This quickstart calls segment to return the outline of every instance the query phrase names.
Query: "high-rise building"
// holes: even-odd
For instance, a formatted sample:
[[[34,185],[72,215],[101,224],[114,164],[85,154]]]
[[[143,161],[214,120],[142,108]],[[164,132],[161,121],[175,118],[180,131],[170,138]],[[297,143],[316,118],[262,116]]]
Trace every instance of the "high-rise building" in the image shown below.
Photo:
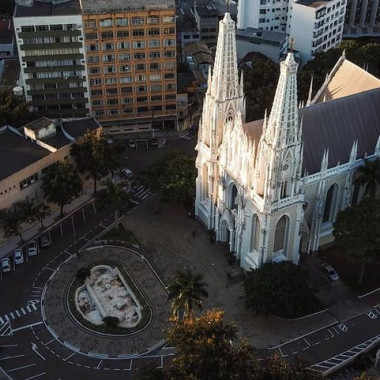
[[[17,0],[14,15],[14,25],[21,70],[21,84],[24,88],[26,101],[32,109],[43,115],[58,118],[83,117],[90,113],[89,91],[87,78],[81,13],[79,0]]]
[[[380,36],[380,13],[379,0],[348,0],[344,32],[344,35],[348,37],[373,36]]]
[[[346,0],[287,0],[274,1],[264,0],[240,0],[238,7],[238,29],[246,29],[251,28],[286,33],[295,40],[295,49],[300,52],[301,59],[304,63],[312,58],[316,52],[326,51],[340,43],[342,37],[346,4]]]
[[[109,133],[121,133],[146,130],[154,128],[176,128],[176,91],[177,87],[176,68],[176,43],[175,0],[110,0],[106,2],[102,0],[82,0],[83,23],[85,31],[86,50],[93,114]]]

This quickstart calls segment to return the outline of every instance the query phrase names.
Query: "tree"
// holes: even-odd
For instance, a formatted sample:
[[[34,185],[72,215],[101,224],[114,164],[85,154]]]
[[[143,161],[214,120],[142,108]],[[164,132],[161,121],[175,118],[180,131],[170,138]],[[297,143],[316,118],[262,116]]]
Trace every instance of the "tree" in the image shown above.
[[[57,204],[60,208],[60,216],[63,217],[63,209],[64,205],[71,203],[73,199],[74,199],[80,195],[82,190],[82,182],[78,174],[74,169],[72,164],[67,161],[59,161],[48,168],[43,178],[42,188],[48,201]]]
[[[210,310],[198,318],[186,319],[175,324],[166,332],[168,343],[176,349],[176,356],[165,370],[167,379],[181,379],[188,380],[192,379],[223,380],[239,379],[254,380],[269,380],[273,379],[296,380],[305,380],[321,378],[308,370],[302,363],[286,361],[276,356],[271,356],[260,361],[254,348],[247,342],[237,339],[237,327],[233,324],[224,322],[224,312],[219,310]]]
[[[354,257],[361,261],[361,268],[358,283],[362,283],[366,261],[371,261],[380,258],[380,201],[372,198],[364,198],[360,203],[356,205],[339,212],[335,221],[333,233],[336,243],[343,251],[346,255]]]
[[[0,3],[0,15],[4,15],[8,17],[12,17],[15,4],[15,1],[13,0],[2,0]]]
[[[208,297],[208,293],[206,289],[207,285],[206,283],[202,281],[204,275],[198,274],[193,274],[189,269],[185,272],[178,271],[171,284],[166,287],[169,293],[168,297],[172,300],[171,313],[173,318],[178,318],[180,312],[182,311],[185,317],[193,317],[193,305],[195,304],[199,310],[203,310],[202,298]]]
[[[51,210],[49,206],[43,203],[40,203],[36,205],[30,199],[25,201],[19,202],[16,206],[19,210],[25,221],[30,223],[37,222],[41,223],[41,228],[44,228],[43,221],[51,212]]]
[[[244,283],[245,295],[245,303],[247,307],[253,310],[258,314],[262,313],[266,315],[273,314],[287,318],[301,316],[315,308],[318,304],[307,283],[307,272],[300,267],[288,261],[278,263],[265,263],[259,268],[248,273]]]
[[[161,200],[171,203],[175,203],[183,205],[187,204],[191,196],[191,192],[194,188],[196,176],[195,157],[189,155],[181,152],[177,151],[170,153],[160,160],[151,165],[147,172],[144,175],[144,181],[150,188],[153,192],[157,193]]]
[[[22,223],[26,221],[23,216],[17,208],[9,209],[1,210],[0,216],[1,226],[4,231],[4,237],[9,238],[15,236],[19,236],[21,241],[23,241],[22,230]]]
[[[372,161],[365,158],[364,165],[359,167],[357,171],[358,175],[354,181],[354,184],[357,185],[365,186],[364,195],[368,195],[374,199],[376,195],[376,189],[379,184],[380,186],[380,159],[378,158]]]
[[[109,170],[113,173],[114,169],[120,166],[120,161],[115,158],[116,151],[113,151],[107,143],[102,132],[100,133],[87,130],[86,133],[75,141],[71,148],[71,154],[74,158],[76,162],[79,173],[89,173],[94,181],[94,195],[97,191],[97,182],[106,175]]]
[[[104,207],[107,204],[111,204],[115,211],[114,214],[114,221],[116,222],[120,213],[121,208],[125,205],[129,203],[129,195],[123,189],[122,184],[118,184],[109,179],[103,182],[104,188],[100,190],[97,196],[98,202],[99,200],[100,207]],[[116,231],[118,227],[116,224]]]
[[[8,124],[15,126],[21,126],[32,120],[34,118],[33,114],[29,112],[26,103],[22,100],[14,95],[13,93],[8,91],[2,90],[0,93],[0,125],[2,126]]]

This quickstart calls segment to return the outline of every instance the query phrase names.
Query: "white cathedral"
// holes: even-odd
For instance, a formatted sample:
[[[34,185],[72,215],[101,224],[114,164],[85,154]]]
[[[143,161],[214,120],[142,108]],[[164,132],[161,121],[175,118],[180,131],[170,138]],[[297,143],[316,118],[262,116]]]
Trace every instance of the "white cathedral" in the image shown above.
[[[215,231],[217,241],[229,243],[229,249],[240,262],[241,267],[247,270],[258,267],[265,262],[288,260],[298,264],[300,252],[312,252],[333,240],[332,224],[339,210],[357,202],[363,194],[363,189],[353,185],[353,175],[358,166],[362,165],[364,158],[380,156],[380,80],[347,60],[343,54],[322,86],[312,99],[312,84],[305,108],[297,102],[297,65],[291,51],[281,65],[280,75],[270,115],[262,120],[245,123],[245,99],[243,91],[243,76],[238,77],[235,32],[235,23],[227,12],[220,25],[214,69],[210,72],[196,148],[198,152],[196,163],[197,170],[195,214],[209,229]]]

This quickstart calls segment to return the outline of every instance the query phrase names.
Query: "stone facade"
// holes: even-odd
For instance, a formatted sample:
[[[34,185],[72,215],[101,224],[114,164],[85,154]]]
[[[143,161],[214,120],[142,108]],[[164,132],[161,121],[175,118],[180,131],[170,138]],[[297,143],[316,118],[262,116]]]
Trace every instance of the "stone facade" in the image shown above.
[[[197,217],[211,230],[215,231],[217,241],[226,242],[245,270],[258,267],[265,262],[288,260],[298,264],[300,250],[308,252],[317,250],[319,246],[332,241],[332,224],[338,212],[360,198],[362,189],[353,190],[352,181],[354,170],[363,162],[363,157],[377,156],[379,143],[370,138],[363,138],[366,134],[378,137],[380,130],[376,115],[361,126],[353,121],[354,117],[346,113],[345,107],[357,113],[352,105],[346,103],[350,101],[376,104],[380,97],[380,81],[371,76],[372,91],[360,90],[368,96],[368,100],[363,99],[362,94],[333,99],[334,84],[342,75],[338,66],[312,100],[312,86],[306,108],[299,106],[297,98],[297,64],[291,51],[281,65],[280,76],[271,112],[261,120],[245,123],[245,99],[243,91],[243,77],[239,82],[236,55],[235,24],[227,12],[219,27],[219,34],[214,71],[210,73],[196,149],[198,153],[196,164],[198,170],[195,212]],[[348,120],[340,120],[348,131],[339,131],[340,125],[327,122],[323,119],[330,112],[345,115]],[[330,145],[323,146],[318,141],[318,134],[325,135]],[[345,70],[352,69],[353,63],[344,64],[344,55],[338,64]],[[330,94],[333,98],[328,102],[317,103],[321,96],[325,98]],[[336,135],[337,143],[330,138],[329,134]],[[346,161],[332,161],[342,156]],[[365,77],[368,73],[359,73]]]

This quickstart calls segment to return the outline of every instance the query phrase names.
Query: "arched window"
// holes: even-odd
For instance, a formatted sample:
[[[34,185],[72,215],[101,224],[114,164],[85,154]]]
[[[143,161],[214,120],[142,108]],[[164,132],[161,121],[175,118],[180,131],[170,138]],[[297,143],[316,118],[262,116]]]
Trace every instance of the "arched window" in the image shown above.
[[[208,172],[208,169],[207,164],[204,164],[202,170],[202,200],[204,200],[208,198],[209,192]]]
[[[254,215],[252,221],[252,232],[251,247],[251,251],[255,250],[256,251],[258,252],[259,251],[260,243],[260,221],[257,215]]]
[[[280,195],[281,199],[286,198],[287,196],[287,181],[285,181],[281,183],[281,193]]]
[[[238,192],[237,188],[235,184],[233,184],[230,189],[230,201],[229,208],[232,209],[236,209],[238,208],[237,199]]]
[[[338,191],[338,187],[336,184],[332,184],[334,185],[331,185],[327,193],[326,197],[324,210],[322,222],[324,223],[327,222],[333,222],[335,218],[336,201],[337,199]]]
[[[286,254],[287,232],[288,222],[287,218],[284,214],[279,220],[276,226],[274,241],[274,248],[273,252],[276,252],[283,251],[284,254]]]

